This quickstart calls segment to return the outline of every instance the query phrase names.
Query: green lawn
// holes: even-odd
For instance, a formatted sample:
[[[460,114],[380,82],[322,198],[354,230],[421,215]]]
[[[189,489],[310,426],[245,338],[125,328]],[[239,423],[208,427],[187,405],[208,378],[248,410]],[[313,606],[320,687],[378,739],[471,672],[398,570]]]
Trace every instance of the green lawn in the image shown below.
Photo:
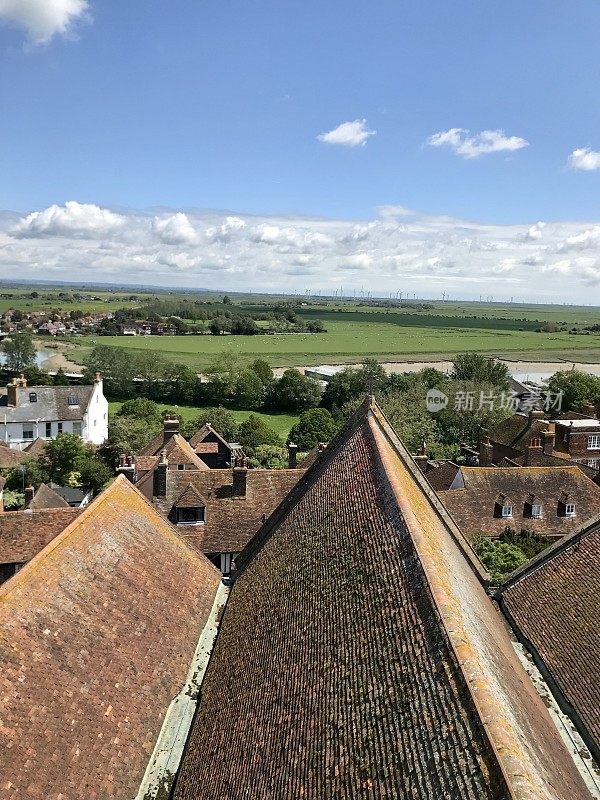
[[[252,414],[254,414],[262,419],[285,441],[293,425],[295,425],[299,418],[298,416],[285,414],[268,414],[254,411],[240,410],[231,410],[231,413],[239,424]],[[158,404],[161,410],[176,410],[182,417],[186,421],[198,416],[203,409],[199,407]],[[109,403],[109,413],[114,414],[118,411],[123,402],[113,401]]]

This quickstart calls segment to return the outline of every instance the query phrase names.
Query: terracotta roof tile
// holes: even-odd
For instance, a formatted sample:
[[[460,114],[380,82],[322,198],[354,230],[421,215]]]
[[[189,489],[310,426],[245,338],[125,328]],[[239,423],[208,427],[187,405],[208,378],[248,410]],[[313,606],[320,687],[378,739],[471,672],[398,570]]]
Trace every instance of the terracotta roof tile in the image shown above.
[[[590,797],[544,706],[518,660],[502,620],[465,555],[468,546],[379,412],[364,409],[293,491],[238,559],[238,571],[202,689],[201,700],[175,789],[175,800],[271,800],[339,798],[401,799],[582,800]],[[223,714],[224,696],[232,713]]]
[[[56,492],[46,484],[41,484],[28,507],[30,510],[70,507],[68,502]]]
[[[591,529],[565,538],[509,579],[500,592],[501,605],[508,615],[513,626],[548,672],[567,705],[574,709],[589,745],[598,759],[600,754],[600,625],[600,525],[596,524]]]
[[[465,487],[438,492],[440,498],[463,532],[470,538],[476,535],[499,537],[508,526],[518,533],[523,529],[545,536],[560,537],[579,530],[600,513],[600,488],[575,465],[560,467],[460,467]],[[559,503],[561,495],[566,489],[576,506],[576,516],[568,517],[559,514]],[[513,510],[513,516],[509,518],[500,518],[496,506],[499,495],[504,494]],[[535,503],[542,505],[542,517],[538,519],[527,516],[526,500],[530,494],[536,497]]]
[[[0,795],[3,800],[18,800],[27,797],[49,800],[120,800],[135,797],[162,724],[168,705],[184,684],[199,637],[208,616],[221,577],[211,564],[184,544],[170,524],[161,518],[123,476],[98,497],[62,534],[0,589],[0,752]]]
[[[0,563],[4,564],[21,563],[26,563],[36,556],[41,550],[70,524],[79,514],[81,510],[68,507],[39,510],[10,512],[0,513]]]

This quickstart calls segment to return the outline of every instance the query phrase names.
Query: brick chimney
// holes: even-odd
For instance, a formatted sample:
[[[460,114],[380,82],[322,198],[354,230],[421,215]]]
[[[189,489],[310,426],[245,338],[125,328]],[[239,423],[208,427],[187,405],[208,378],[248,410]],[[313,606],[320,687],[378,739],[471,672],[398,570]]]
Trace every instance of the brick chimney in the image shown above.
[[[541,439],[535,438],[530,441],[525,450],[525,456],[524,460],[525,466],[538,466],[541,464],[543,451]]]
[[[544,419],[545,415],[544,410],[533,409],[529,411],[529,423],[532,424],[534,420]]]
[[[166,445],[171,438],[180,431],[180,425],[178,417],[169,417],[164,418],[163,429],[163,445]]]
[[[247,484],[248,459],[244,457],[241,457],[236,460],[233,470],[232,497],[235,498],[246,498]]]
[[[25,502],[23,507],[28,508],[34,498],[35,492],[33,485],[29,485],[25,487],[24,492]]]
[[[7,405],[13,407],[17,407],[18,403],[18,390],[20,387],[20,380],[15,377],[8,383],[7,388]]]
[[[136,471],[135,460],[132,455],[121,454],[119,460],[119,464],[116,471],[118,475],[123,474],[132,484],[135,483],[136,477]]]
[[[583,407],[582,413],[586,414],[591,418],[596,418],[597,414],[595,405],[591,403],[586,403]]]
[[[550,431],[543,431],[541,434],[542,446],[544,454],[548,455],[552,455],[554,450],[555,444],[555,433]]]
[[[162,450],[160,456],[160,460],[155,469],[153,475],[153,496],[158,497],[166,497],[167,491],[167,478],[168,464],[166,450]]]
[[[490,437],[483,437],[480,442],[479,457],[479,466],[485,467],[493,465],[493,446],[489,438]]]
[[[289,469],[293,469],[297,468],[297,460],[298,446],[291,442],[287,444],[288,454],[288,465]]]

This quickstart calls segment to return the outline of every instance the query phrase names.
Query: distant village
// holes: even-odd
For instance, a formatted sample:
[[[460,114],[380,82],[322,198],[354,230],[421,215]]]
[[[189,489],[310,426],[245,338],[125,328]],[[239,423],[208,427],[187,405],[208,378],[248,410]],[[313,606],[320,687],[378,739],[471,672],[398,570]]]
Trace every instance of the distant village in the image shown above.
[[[38,385],[17,374],[0,393],[0,741],[0,797],[12,800],[23,797],[163,800],[322,797],[518,798],[585,799],[600,797],[600,631],[600,423],[594,402],[572,401],[580,410],[555,408],[550,395],[507,379],[496,363],[468,354],[456,360],[453,380],[432,370],[413,376],[385,376],[379,365],[366,362],[360,370],[308,370],[300,379],[316,388],[276,463],[258,459],[266,446],[256,425],[236,427],[226,408],[214,408],[191,425],[142,396],[124,402],[121,415],[110,419],[103,374],[81,384]],[[482,432],[477,445],[457,439],[457,415],[474,407],[458,376],[479,369],[505,387],[512,404]],[[111,318],[100,313],[72,320],[3,316],[2,331],[37,330],[62,335]],[[448,402],[446,422],[424,408],[428,384]],[[138,448],[116,451],[124,436],[137,436]],[[568,392],[579,379],[573,371],[562,383]],[[280,379],[265,375],[265,393]]]

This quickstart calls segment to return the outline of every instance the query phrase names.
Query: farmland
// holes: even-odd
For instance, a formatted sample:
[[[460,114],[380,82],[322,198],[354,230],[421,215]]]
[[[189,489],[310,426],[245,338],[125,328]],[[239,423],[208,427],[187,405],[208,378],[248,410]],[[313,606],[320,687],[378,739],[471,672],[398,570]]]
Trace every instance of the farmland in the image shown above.
[[[299,315],[323,320],[328,332],[320,334],[280,334],[261,336],[229,336],[111,337],[80,339],[81,346],[88,349],[97,344],[144,350],[155,350],[198,371],[205,369],[216,356],[227,351],[236,354],[241,361],[249,362],[258,357],[266,359],[272,366],[303,366],[321,363],[356,363],[367,357],[376,357],[381,361],[440,360],[461,352],[474,351],[511,360],[600,362],[600,334],[585,334],[582,326],[600,323],[600,311],[593,309],[567,309],[563,307],[541,307],[510,309],[490,309],[472,305],[451,307],[445,306],[420,313],[400,313],[396,311],[350,306],[335,309],[316,306],[299,309]],[[577,333],[560,330],[556,332],[537,332],[547,322],[579,328]]]

